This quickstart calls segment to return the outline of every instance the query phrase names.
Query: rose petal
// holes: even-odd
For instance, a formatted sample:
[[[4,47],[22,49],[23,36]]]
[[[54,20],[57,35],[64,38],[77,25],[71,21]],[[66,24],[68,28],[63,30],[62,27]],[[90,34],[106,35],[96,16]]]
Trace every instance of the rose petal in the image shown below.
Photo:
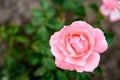
[[[106,39],[105,41],[104,33],[99,29],[95,29],[96,34],[95,38],[94,51],[98,53],[101,53],[105,51],[106,50],[107,50],[108,45]]]
[[[76,53],[73,49],[68,41],[67,42],[67,47],[68,51],[72,54],[70,55],[75,55]]]
[[[75,70],[78,72],[83,72],[84,70],[84,66],[82,66],[74,65]]]
[[[55,63],[57,66],[58,67],[62,69],[68,70],[72,70],[70,71],[74,70],[74,66],[73,65],[66,62],[62,60],[55,59]]]
[[[85,71],[90,72],[91,72],[98,66],[100,59],[100,55],[97,53],[93,52],[89,57],[87,60],[86,66],[85,67]]]
[[[78,57],[67,57],[66,56],[65,61],[70,63],[73,64],[81,66],[85,66],[86,62],[86,60],[81,57],[80,58]]]
[[[51,49],[52,54],[57,58],[60,60],[64,59],[64,55],[62,53],[61,55],[62,51],[61,52],[59,48],[58,50],[57,44],[58,46],[58,41],[59,37],[58,36],[56,36],[60,34],[56,32],[55,34],[51,36],[50,40],[49,44],[50,42],[50,46],[52,46]]]
[[[119,9],[115,9],[115,10],[111,12],[110,17],[110,21],[112,22],[120,20],[120,10]]]
[[[108,16],[109,15],[111,11],[108,9],[103,5],[102,5],[100,9],[100,11],[104,16]]]
[[[74,27],[78,27],[80,29],[84,29],[88,30],[91,35],[94,36],[95,35],[94,32],[94,28],[90,25],[88,24],[84,21],[77,21],[73,22],[70,26]]]

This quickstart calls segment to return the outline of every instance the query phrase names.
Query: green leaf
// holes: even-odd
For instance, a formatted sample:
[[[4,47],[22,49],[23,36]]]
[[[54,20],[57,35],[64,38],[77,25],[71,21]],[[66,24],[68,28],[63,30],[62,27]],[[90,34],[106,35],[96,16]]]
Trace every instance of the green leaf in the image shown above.
[[[11,79],[10,80],[19,76],[25,73],[26,72],[27,72],[25,67],[26,66],[20,63],[18,63],[12,67],[12,71],[9,73],[11,74],[9,74]]]
[[[77,80],[90,80],[89,76],[84,72],[80,73],[78,73],[76,79]]]
[[[54,73],[50,72],[48,73],[47,73],[39,80],[56,80],[54,77]]]
[[[85,7],[81,4],[81,5],[76,6],[76,5],[75,3],[72,7],[72,9],[73,13],[80,16],[81,17],[85,17],[86,15]]]
[[[99,66],[91,73],[96,74],[102,74],[102,70]]]
[[[49,42],[47,41],[41,41],[39,47],[40,49],[40,53],[44,56],[52,56],[50,49]]]
[[[47,12],[46,10],[46,15],[48,19],[54,18],[53,17],[55,14],[55,9],[53,8],[48,8]]]
[[[51,58],[43,58],[42,62],[45,67],[50,70],[55,70],[56,68],[56,66],[54,60]]]
[[[6,27],[4,26],[0,26],[0,38],[2,38],[6,39],[7,37]]]
[[[99,12],[99,9],[96,3],[91,3],[90,5],[89,3],[89,8],[90,8],[95,12],[97,12],[95,13]]]
[[[14,37],[13,36],[9,38],[7,36],[8,39],[7,40],[10,47],[13,47],[14,43]]]
[[[40,47],[40,42],[38,41],[36,41],[32,43],[31,46],[32,50],[33,50],[38,53],[40,52],[40,48],[39,45]]]
[[[33,25],[29,24],[28,24],[23,28],[25,28],[25,32],[28,34],[32,34],[35,30],[35,27]]]
[[[10,70],[12,68],[12,64],[14,61],[15,60],[11,57],[9,57],[5,59],[5,68],[6,70]]]
[[[2,69],[0,72],[0,79],[8,79],[9,75],[8,71],[6,69]]]
[[[45,75],[46,69],[43,67],[38,68],[34,73],[34,76],[41,76]]]
[[[61,29],[64,25],[64,21],[60,21],[55,19],[54,17],[53,19],[52,19],[48,22],[47,27],[51,28],[49,29],[57,30]]]
[[[48,40],[48,38],[49,38],[47,29],[44,27],[40,27],[38,30],[36,37],[38,39],[44,41]]]
[[[35,65],[39,62],[39,58],[35,57],[33,58],[32,56],[31,60],[29,59],[30,60],[30,64],[34,66]]]
[[[62,4],[64,0],[52,0],[52,2],[56,4],[60,4],[61,5]]]
[[[30,78],[27,74],[23,74],[17,77],[11,79],[13,80],[30,80]]]
[[[57,72],[57,80],[62,80],[60,79],[64,80],[68,80],[68,79],[65,73],[59,70]]]
[[[45,19],[44,17],[34,17],[32,20],[32,24],[35,26],[41,26],[43,23]]]
[[[15,26],[12,32],[15,34],[17,34],[20,30],[19,26]]]
[[[72,4],[71,0],[64,0],[62,4],[62,8],[65,12],[66,11],[70,9]]]
[[[36,56],[30,55],[30,53],[27,57],[28,60],[31,65],[34,66],[38,63],[39,63],[39,58]]]
[[[41,8],[45,10],[47,10],[50,6],[49,1],[47,0],[39,0]]]
[[[114,34],[112,33],[105,33],[105,35],[108,45],[108,47],[111,47],[112,44],[114,39]]]
[[[22,58],[21,53],[19,51],[15,50],[14,49],[12,56],[13,57],[17,60],[21,60]]]
[[[20,36],[16,36],[15,39],[16,41],[21,43],[28,44],[29,42],[29,41],[26,37],[19,35]]]
[[[33,9],[32,11],[32,15],[35,17],[43,17],[44,15],[41,9]]]
[[[47,41],[39,41],[41,40],[33,42],[31,46],[32,50],[34,50],[36,53],[41,54],[44,56],[50,56],[48,57],[52,56],[49,45],[49,42]]]

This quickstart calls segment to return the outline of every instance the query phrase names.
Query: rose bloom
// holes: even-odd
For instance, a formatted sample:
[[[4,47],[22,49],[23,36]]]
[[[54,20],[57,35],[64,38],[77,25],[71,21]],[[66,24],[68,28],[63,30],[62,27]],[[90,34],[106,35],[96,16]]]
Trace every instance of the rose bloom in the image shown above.
[[[59,68],[67,70],[76,70],[77,72],[81,72],[85,71],[87,72],[91,72],[98,66],[100,59],[100,53],[104,52],[107,48],[108,46],[104,36],[104,34],[100,29],[96,28],[94,28],[90,25],[84,21],[76,21],[71,24],[72,25],[66,26],[65,26],[59,31],[55,33],[51,36],[50,41],[51,51],[52,53],[55,57],[55,63]]]
[[[118,0],[102,0],[103,3],[100,9],[101,13],[105,16],[108,16],[111,22],[117,21],[120,20],[120,1]]]

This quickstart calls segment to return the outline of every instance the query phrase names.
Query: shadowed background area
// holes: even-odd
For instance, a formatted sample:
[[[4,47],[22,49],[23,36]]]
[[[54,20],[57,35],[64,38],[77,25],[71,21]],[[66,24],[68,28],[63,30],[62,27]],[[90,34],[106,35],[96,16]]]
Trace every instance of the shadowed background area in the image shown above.
[[[98,75],[93,74],[89,73],[88,75],[90,76],[91,80],[120,80],[120,43],[119,45],[120,37],[120,21],[116,22],[111,22],[107,19],[109,18],[105,18],[100,14],[99,9],[100,5],[101,7],[102,1],[100,0],[49,0],[0,0],[0,71],[1,69],[0,75],[0,79],[5,80],[48,80],[48,78],[51,80],[60,80],[62,76],[65,80],[76,80],[80,79],[75,76],[78,73],[74,72],[64,71],[57,69],[54,63],[54,58],[51,54],[49,44],[49,39],[50,35],[62,28],[64,24],[71,24],[72,21],[79,20],[84,20],[96,27],[101,27],[107,31],[110,32],[114,33],[114,38],[112,46],[105,52],[101,55],[100,67],[102,68],[102,74]],[[79,1],[81,2],[77,4],[73,2],[71,4],[70,1]],[[46,77],[47,79],[44,78]],[[69,77],[68,79],[66,78]]]

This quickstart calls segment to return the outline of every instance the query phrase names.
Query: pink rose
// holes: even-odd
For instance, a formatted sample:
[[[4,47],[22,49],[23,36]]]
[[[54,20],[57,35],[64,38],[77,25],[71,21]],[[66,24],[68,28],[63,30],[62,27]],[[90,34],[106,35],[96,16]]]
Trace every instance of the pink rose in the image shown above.
[[[100,9],[101,13],[105,16],[108,16],[111,22],[117,21],[120,20],[120,1],[116,0],[102,0],[103,2],[103,3]]]
[[[50,44],[52,53],[55,57],[55,63],[57,66],[58,67],[67,70],[76,70],[78,72],[82,72],[84,71],[91,72],[97,67],[100,60],[100,55],[98,54],[104,52],[107,48],[108,46],[104,36],[104,34],[101,30],[97,28],[93,28],[92,26],[87,23],[83,21],[76,21],[71,24],[72,25],[66,26],[59,31],[55,33],[51,36],[50,40]]]

